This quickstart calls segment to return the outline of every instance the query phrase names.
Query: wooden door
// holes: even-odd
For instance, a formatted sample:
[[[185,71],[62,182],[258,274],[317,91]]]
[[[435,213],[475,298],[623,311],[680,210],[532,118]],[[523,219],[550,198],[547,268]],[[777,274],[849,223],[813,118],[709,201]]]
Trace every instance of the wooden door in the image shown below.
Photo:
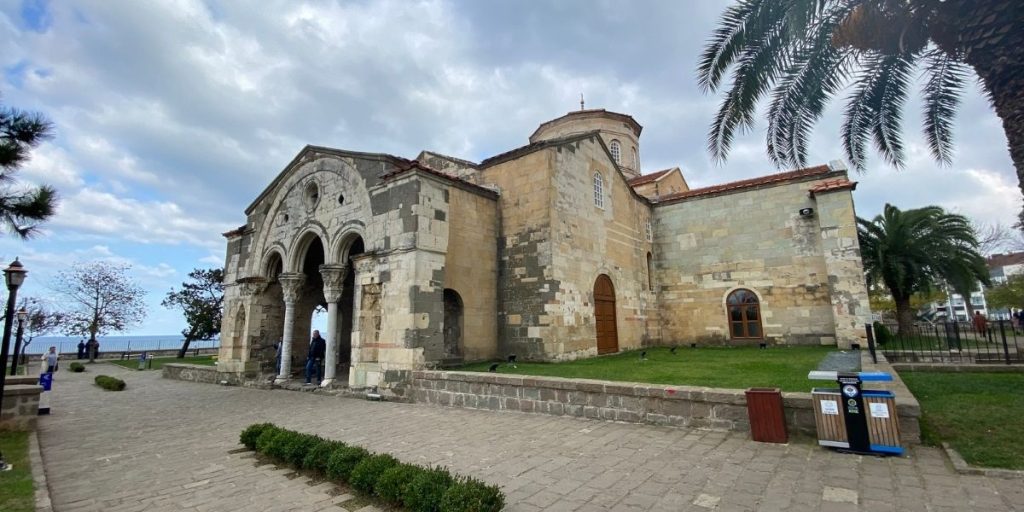
[[[597,279],[594,286],[594,292],[596,331],[598,354],[614,353],[618,351],[615,299],[614,287],[608,275],[601,274]]]

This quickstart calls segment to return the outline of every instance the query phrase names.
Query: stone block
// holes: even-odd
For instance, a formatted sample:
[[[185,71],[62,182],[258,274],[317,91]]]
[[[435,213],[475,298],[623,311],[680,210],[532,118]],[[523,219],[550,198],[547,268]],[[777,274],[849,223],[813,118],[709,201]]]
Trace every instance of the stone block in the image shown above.
[[[742,420],[747,420],[748,413],[745,406],[739,406],[723,404],[717,404],[713,406],[712,417],[716,419],[733,421]]]
[[[597,407],[591,406],[583,406],[583,414],[582,414],[585,418],[594,419],[601,419],[601,409]]]

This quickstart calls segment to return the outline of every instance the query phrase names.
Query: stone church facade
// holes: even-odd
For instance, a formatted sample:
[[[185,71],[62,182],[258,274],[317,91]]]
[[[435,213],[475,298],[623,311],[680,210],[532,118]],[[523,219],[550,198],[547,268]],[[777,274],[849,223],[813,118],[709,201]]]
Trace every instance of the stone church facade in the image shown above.
[[[870,313],[858,245],[851,183],[842,165],[819,166],[692,190],[678,168],[641,174],[639,138],[642,128],[631,116],[600,110],[581,110],[544,123],[529,137],[530,144],[476,163],[426,151],[413,160],[388,155],[306,146],[246,210],[246,225],[227,233],[225,306],[219,370],[249,376],[274,370],[274,343],[283,339],[283,358],[277,381],[288,381],[304,362],[314,310],[327,309],[326,385],[385,386],[406,380],[413,369],[516,355],[521,360],[568,360],[654,345],[751,343],[849,345],[859,342]]]

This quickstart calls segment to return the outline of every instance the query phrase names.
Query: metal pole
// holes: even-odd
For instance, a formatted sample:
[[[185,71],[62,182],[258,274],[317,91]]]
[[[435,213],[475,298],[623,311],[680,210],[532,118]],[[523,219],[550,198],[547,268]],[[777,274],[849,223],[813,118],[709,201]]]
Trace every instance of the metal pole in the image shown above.
[[[23,334],[23,326],[24,322],[18,317],[18,326],[16,334],[12,363],[10,375],[15,377],[17,368]]]
[[[9,352],[10,338],[12,327],[11,320],[14,315],[14,311],[17,292],[17,286],[8,286],[9,293],[6,310],[6,316],[4,324],[2,340],[2,345],[0,345],[0,361],[2,361],[3,371],[0,371],[0,411],[2,409],[4,390],[7,375],[6,368]]]
[[[999,322],[1000,330],[1004,351],[1005,362],[1007,365],[1011,364],[1006,335],[1003,321],[1001,319]]]
[[[865,326],[867,341],[870,354],[872,358],[873,362],[877,364],[877,359],[875,342],[873,330],[873,325],[870,323],[866,323]]]

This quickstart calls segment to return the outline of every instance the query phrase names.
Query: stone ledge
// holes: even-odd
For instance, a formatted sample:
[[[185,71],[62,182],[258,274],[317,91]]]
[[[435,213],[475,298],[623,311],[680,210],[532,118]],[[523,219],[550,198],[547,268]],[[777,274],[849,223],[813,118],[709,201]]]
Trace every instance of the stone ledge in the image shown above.
[[[43,390],[42,386],[35,384],[17,384],[15,385],[5,385],[4,392],[4,397],[28,395],[39,395]]]
[[[947,443],[943,442],[942,446],[957,473],[968,475],[979,475],[1009,479],[1020,479],[1024,478],[1024,471],[998,468],[986,468],[971,466],[963,459],[958,452]]]
[[[410,388],[412,401],[438,405],[490,410],[506,410],[661,425],[749,432],[750,424],[747,412],[745,390],[565,378],[559,377],[497,375],[492,373],[431,370],[414,371]],[[811,392],[786,392],[782,394],[784,418],[790,433],[817,436]],[[920,443],[919,408],[917,402],[895,374],[896,381],[887,386],[898,395],[897,410],[903,442],[909,444]],[[875,369],[892,372],[879,363]]]

